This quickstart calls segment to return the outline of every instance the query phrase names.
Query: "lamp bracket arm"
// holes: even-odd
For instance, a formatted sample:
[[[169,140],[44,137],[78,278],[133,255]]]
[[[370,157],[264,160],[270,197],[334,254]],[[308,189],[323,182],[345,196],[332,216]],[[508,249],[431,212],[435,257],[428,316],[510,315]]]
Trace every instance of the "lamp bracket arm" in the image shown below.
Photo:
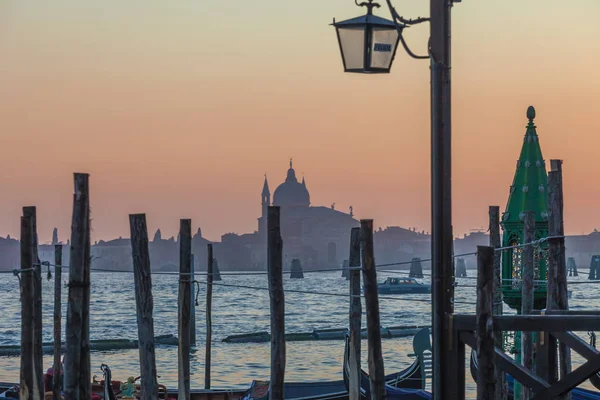
[[[413,19],[406,19],[399,15],[396,10],[391,3],[391,0],[386,0],[391,14],[394,20],[397,20],[402,24],[407,26],[419,24],[421,23],[430,21],[430,18],[420,17]]]
[[[399,37],[402,44],[407,54],[413,58],[418,59],[430,59],[430,55],[425,56],[421,56],[417,55],[411,51],[406,42],[400,30],[399,35]]]
[[[429,55],[425,56],[421,56],[417,55],[411,51],[406,42],[403,36],[403,29],[413,24],[429,21],[429,18],[419,18],[415,20],[406,20],[398,15],[398,14],[392,5],[390,0],[386,0],[389,10],[392,15],[392,19],[395,25],[401,42],[403,47],[409,56],[416,59],[428,59],[431,57]],[[429,50],[429,44],[428,47]]]

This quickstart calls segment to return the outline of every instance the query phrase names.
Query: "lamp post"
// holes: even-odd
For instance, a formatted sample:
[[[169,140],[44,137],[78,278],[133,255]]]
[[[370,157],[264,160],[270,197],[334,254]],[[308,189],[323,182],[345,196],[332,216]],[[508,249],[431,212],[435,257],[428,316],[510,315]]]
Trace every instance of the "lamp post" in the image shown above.
[[[333,24],[337,31],[345,72],[386,73],[390,71],[399,40],[410,57],[421,59],[430,59],[431,79],[431,178],[432,258],[432,295],[433,379],[432,386],[434,399],[438,400],[452,396],[456,384],[451,377],[456,375],[455,366],[447,360],[451,347],[449,341],[443,339],[450,337],[449,326],[449,317],[453,312],[453,239],[451,209],[451,88],[450,73],[451,57],[450,34],[451,8],[453,3],[461,0],[430,0],[430,18],[405,19],[399,15],[393,7],[390,0],[386,1],[393,19],[389,21],[372,15],[372,9],[380,5],[370,0],[360,3],[355,0],[357,6],[367,7],[367,15]],[[430,21],[430,35],[428,56],[416,56],[408,47],[402,35],[403,30],[409,26]],[[391,23],[395,26],[398,39],[391,50],[388,46],[393,43],[393,34],[374,34],[380,29],[385,30]],[[380,60],[380,49],[389,49],[386,54],[391,54],[389,65],[383,67],[373,60]],[[364,39],[358,39],[360,31],[364,33]],[[346,33],[345,29],[355,29]]]

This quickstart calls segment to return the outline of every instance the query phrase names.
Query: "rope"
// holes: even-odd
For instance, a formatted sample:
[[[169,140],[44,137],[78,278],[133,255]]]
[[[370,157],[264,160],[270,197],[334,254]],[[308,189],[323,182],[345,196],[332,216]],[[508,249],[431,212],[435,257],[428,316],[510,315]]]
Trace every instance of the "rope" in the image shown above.
[[[325,292],[313,291],[308,291],[293,289],[285,289],[285,293],[294,293],[314,295],[330,296],[339,297],[343,297],[347,298],[349,297],[360,298],[365,296],[363,295],[352,295],[346,294]],[[247,289],[255,290],[270,291],[269,287],[262,287],[246,285],[242,285],[219,283],[213,282],[212,285],[219,286],[240,288]],[[379,299],[389,300],[412,301],[417,301],[430,303],[429,299],[400,298],[391,297],[379,297]],[[208,282],[204,281],[194,281],[200,284],[208,285]]]
[[[32,268],[28,268],[24,269],[20,269],[6,270],[0,271],[0,273],[5,274],[12,274],[16,276],[17,275],[21,273],[26,272],[34,271],[36,269]]]

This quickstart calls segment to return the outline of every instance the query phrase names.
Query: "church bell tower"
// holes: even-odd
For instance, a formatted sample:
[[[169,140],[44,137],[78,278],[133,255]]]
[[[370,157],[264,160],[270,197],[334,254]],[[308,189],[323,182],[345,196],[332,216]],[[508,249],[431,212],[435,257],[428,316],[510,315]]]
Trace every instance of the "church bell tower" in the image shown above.
[[[268,208],[271,202],[270,197],[271,197],[267,179],[266,175],[265,173],[265,177],[261,197],[261,202],[262,210],[261,217],[259,220],[259,233],[266,243],[267,223]]]

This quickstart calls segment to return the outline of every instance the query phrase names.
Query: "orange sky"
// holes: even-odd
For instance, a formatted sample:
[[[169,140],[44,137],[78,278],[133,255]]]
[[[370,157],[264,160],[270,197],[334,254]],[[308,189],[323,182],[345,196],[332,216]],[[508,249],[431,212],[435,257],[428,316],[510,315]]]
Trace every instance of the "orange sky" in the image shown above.
[[[305,175],[313,205],[331,205],[343,211],[353,204],[356,217],[375,219],[375,226],[400,225],[430,231],[429,62],[410,59],[399,50],[391,74],[384,76],[344,75],[332,22],[362,14],[351,0],[172,1],[148,0],[82,2],[74,0],[3,0],[0,4],[0,189],[0,235],[17,236],[22,205],[38,206],[40,241],[50,241],[52,228],[57,225],[62,240],[69,236],[72,201],[72,172],[90,172],[92,189],[93,240],[129,235],[128,213],[147,212],[150,234],[159,226],[165,236],[176,235],[180,217],[190,217],[209,239],[217,240],[225,232],[249,232],[256,229],[263,175],[267,172],[272,190],[284,179],[290,156],[299,175]],[[538,131],[545,159],[564,159],[566,231],[573,234],[600,228],[600,161],[600,1],[519,0],[465,0],[453,8],[453,191],[455,235],[487,225],[487,205],[496,204],[504,208],[526,125],[525,110],[530,104],[536,106]],[[428,15],[427,0],[395,0],[398,11],[408,17]],[[415,52],[424,53],[428,28],[424,25],[409,29],[405,35]],[[384,7],[377,13],[389,17]]]

